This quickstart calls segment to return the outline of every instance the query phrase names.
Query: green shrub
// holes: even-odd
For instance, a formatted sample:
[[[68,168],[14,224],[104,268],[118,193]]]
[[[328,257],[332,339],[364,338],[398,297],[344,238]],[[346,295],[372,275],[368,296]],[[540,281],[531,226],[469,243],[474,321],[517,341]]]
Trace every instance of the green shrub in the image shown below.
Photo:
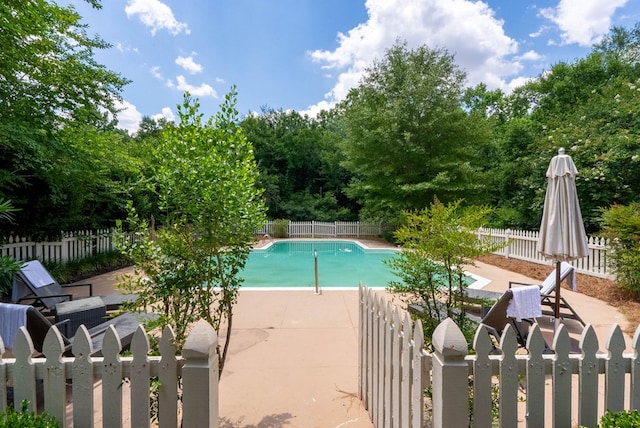
[[[8,407],[4,412],[0,414],[0,428],[58,428],[60,425],[53,416],[49,416],[46,412],[38,415],[28,409],[29,402],[25,400],[22,403],[22,408],[21,412],[16,412],[12,407]]]
[[[272,233],[274,238],[287,238],[288,236],[288,230],[289,220],[283,219],[277,219],[273,221],[273,226]]]
[[[608,209],[602,211],[601,219],[604,236],[609,239],[609,243],[612,250],[608,254],[616,275],[616,281],[618,286],[640,296],[640,203],[633,203],[627,206],[615,205]]]
[[[109,252],[99,253],[83,259],[72,260],[65,263],[45,263],[46,268],[59,283],[69,283],[84,279],[95,275],[132,265],[132,261],[125,255],[118,251],[111,251]]]
[[[5,296],[10,295],[13,285],[13,278],[15,274],[20,270],[21,264],[11,257],[5,256],[0,257],[0,295]]]
[[[632,411],[612,412],[607,411],[603,416],[600,422],[600,428],[634,428],[640,426],[640,413],[636,410],[630,410]]]

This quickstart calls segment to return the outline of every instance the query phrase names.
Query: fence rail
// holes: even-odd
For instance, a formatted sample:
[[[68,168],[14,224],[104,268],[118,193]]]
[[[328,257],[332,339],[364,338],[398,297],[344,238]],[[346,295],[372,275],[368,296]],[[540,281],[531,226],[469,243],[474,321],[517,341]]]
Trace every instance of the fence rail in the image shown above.
[[[586,325],[579,344],[573,344],[564,325],[557,330],[553,340],[554,354],[545,352],[545,341],[537,325],[531,330],[526,354],[519,352],[516,338],[512,329],[507,326],[497,349],[484,327],[478,327],[473,344],[473,353],[469,352],[465,337],[451,319],[446,319],[436,329],[432,337],[433,353],[423,351],[420,322],[412,323],[404,311],[393,306],[369,289],[360,287],[360,396],[369,412],[376,427],[424,427],[422,416],[430,410],[433,428],[466,427],[487,428],[494,426],[509,427],[575,426],[596,427],[605,410],[616,411],[640,409],[640,326],[629,349],[619,327],[614,325],[602,353],[593,326]],[[431,385],[431,409],[426,408],[423,391]],[[493,403],[500,402],[499,410]],[[493,411],[500,411],[496,418]]]
[[[51,327],[44,341],[42,358],[33,358],[33,345],[25,327],[21,327],[14,342],[13,358],[4,358],[4,344],[0,343],[0,412],[8,406],[7,382],[12,383],[14,408],[19,411],[23,400],[29,400],[31,411],[36,411],[38,399],[43,400],[44,411],[55,417],[63,428],[70,425],[67,419],[67,407],[71,406],[73,427],[97,427],[98,418],[102,418],[102,426],[118,428],[123,426],[123,420],[131,420],[125,426],[149,428],[151,419],[150,396],[151,378],[158,378],[157,414],[159,428],[182,426],[186,428],[199,426],[218,427],[218,377],[217,334],[209,324],[201,319],[194,327],[184,346],[182,356],[176,356],[172,330],[166,327],[160,340],[160,356],[148,356],[150,348],[146,333],[141,326],[135,333],[131,345],[132,357],[119,356],[121,345],[113,326],[109,326],[103,342],[103,357],[91,357],[91,339],[83,325],[74,338],[72,352],[77,357],[62,357],[64,346],[58,327]],[[102,401],[100,408],[94,409],[95,388],[101,388]],[[42,397],[38,396],[37,381],[43,382]],[[67,381],[71,379],[71,397],[67,397]],[[122,394],[127,384],[131,394]],[[125,396],[130,396],[130,402],[123,402]],[[183,386],[179,391],[180,378]],[[181,401],[182,413],[178,410]]]

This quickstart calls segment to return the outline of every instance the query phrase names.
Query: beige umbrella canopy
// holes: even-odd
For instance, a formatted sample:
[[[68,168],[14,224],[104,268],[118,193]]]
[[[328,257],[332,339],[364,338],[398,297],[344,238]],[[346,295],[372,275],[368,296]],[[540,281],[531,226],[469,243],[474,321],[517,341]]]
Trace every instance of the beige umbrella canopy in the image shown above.
[[[588,252],[587,237],[585,232],[576,189],[575,180],[578,172],[571,157],[565,154],[564,148],[560,148],[558,155],[552,158],[546,174],[548,182],[538,242],[538,251],[547,258],[556,261],[556,271],[555,318],[559,318],[560,290],[560,262],[565,261],[570,261],[587,256]]]

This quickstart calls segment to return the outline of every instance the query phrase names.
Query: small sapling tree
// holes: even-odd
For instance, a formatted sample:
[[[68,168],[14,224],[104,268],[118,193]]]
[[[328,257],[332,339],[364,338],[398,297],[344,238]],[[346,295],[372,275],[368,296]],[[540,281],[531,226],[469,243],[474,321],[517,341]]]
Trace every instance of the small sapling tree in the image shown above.
[[[432,334],[439,323],[448,317],[453,318],[468,338],[471,333],[471,326],[465,312],[465,292],[467,285],[464,280],[464,267],[473,264],[477,257],[497,250],[499,246],[491,242],[490,237],[479,237],[476,232],[492,210],[484,206],[473,206],[462,209],[460,200],[445,205],[435,198],[431,206],[422,210],[404,212],[404,223],[394,234],[397,241],[404,250],[386,262],[401,280],[389,282],[388,290],[408,306],[413,305],[419,311],[412,311],[423,323],[426,343],[430,344]]]
[[[203,123],[198,101],[185,94],[184,101],[179,108],[179,123],[164,130],[154,153],[153,175],[150,182],[157,193],[163,218],[157,219],[159,227],[151,228],[146,220],[139,218],[131,203],[128,224],[137,238],[123,243],[122,249],[135,261],[136,274],[124,279],[123,288],[140,296],[135,305],[140,308],[149,308],[162,315],[159,322],[161,328],[168,325],[174,329],[177,350],[181,350],[192,323],[199,319],[206,319],[217,331],[226,334],[219,353],[221,373],[223,368],[230,339],[234,307],[242,280],[239,274],[244,266],[254,240],[255,231],[265,223],[265,210],[260,191],[255,185],[257,169],[251,144],[237,125],[236,94],[235,88],[226,97],[215,117]]]

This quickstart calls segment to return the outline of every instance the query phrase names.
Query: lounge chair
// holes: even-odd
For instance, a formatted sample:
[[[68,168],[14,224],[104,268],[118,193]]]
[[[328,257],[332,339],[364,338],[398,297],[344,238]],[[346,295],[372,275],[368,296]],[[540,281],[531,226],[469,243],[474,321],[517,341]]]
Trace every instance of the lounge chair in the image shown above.
[[[19,310],[25,312],[24,324],[32,340],[35,349],[38,353],[42,353],[44,340],[50,328],[54,325],[58,326],[62,336],[65,349],[64,355],[71,355],[71,351],[73,342],[73,337],[69,338],[65,333],[66,329],[65,326],[70,321],[67,319],[54,324],[37,309],[29,305],[20,305],[0,303],[0,320],[8,314],[12,317],[14,311]],[[122,350],[128,350],[130,346],[133,335],[138,326],[146,319],[155,317],[155,314],[143,313],[126,313],[107,320],[98,325],[88,329],[89,335],[91,337],[93,348],[93,356],[102,356],[102,342],[109,325],[113,325],[121,342]],[[13,337],[3,337],[4,344],[13,342]],[[5,330],[3,334],[14,334]],[[17,334],[18,325],[15,331]]]
[[[554,316],[555,302],[556,278],[556,269],[554,269],[541,284],[530,284],[514,281],[509,281],[509,289],[513,286],[536,285],[540,288],[541,304],[543,308],[542,314],[550,316]],[[575,268],[570,264],[566,262],[562,262],[560,266],[560,282],[567,281],[572,289],[576,290],[576,283]],[[575,319],[585,327],[585,322],[569,304],[564,297],[560,296],[560,318]],[[544,309],[546,307],[551,309]]]
[[[529,318],[518,321],[514,318],[507,315],[508,308],[513,296],[512,290],[506,290],[482,319],[480,324],[485,326],[490,334],[499,342],[506,326],[511,325],[515,333],[518,344],[523,347],[526,347],[526,341],[530,327],[535,321]]]
[[[14,277],[12,296],[12,302],[17,303],[30,302],[31,305],[44,308],[50,314],[55,314],[56,306],[58,303],[74,300],[74,295],[69,291],[74,287],[86,287],[88,290],[88,297],[93,297],[93,288],[92,284],[69,284],[61,285],[55,280],[38,259],[24,263],[21,269]],[[136,298],[132,295],[116,294],[101,297],[104,302],[108,311],[117,309],[125,302]]]

